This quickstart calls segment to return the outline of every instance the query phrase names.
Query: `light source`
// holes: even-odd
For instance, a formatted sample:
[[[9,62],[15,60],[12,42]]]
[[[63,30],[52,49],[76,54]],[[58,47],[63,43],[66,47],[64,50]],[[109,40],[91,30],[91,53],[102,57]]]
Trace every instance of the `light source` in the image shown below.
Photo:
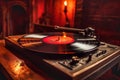
[[[70,27],[69,20],[67,14],[68,10],[67,9],[67,5],[68,5],[66,0],[64,2],[64,12],[66,21],[65,26],[66,27]]]
[[[64,7],[64,12],[66,15],[67,11],[67,1],[65,0],[64,3],[65,9]]]

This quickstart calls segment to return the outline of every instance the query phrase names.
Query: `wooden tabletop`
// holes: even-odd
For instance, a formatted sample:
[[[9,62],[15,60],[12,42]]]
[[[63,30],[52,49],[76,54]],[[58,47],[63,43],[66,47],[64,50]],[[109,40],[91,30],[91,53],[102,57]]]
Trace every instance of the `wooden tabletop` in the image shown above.
[[[11,52],[4,47],[4,40],[1,40],[0,43],[0,62],[1,64],[12,78],[14,80],[51,80],[51,78],[49,76],[45,75],[45,73],[41,71],[41,74],[38,74],[36,73],[27,66],[24,61],[18,58],[14,55],[11,53],[13,52]]]

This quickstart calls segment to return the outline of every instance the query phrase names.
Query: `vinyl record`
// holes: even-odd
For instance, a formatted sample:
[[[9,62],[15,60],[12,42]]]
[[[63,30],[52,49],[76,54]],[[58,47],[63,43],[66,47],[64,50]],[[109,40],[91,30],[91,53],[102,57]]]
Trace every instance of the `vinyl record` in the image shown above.
[[[52,33],[48,33],[32,34],[28,34],[21,37],[18,41],[18,42],[22,47],[31,51],[32,51],[45,54],[68,54],[83,53],[89,52],[95,50],[96,50],[99,45],[99,41],[93,38],[90,38],[89,36],[89,38],[79,34],[70,33],[62,32],[50,32]]]

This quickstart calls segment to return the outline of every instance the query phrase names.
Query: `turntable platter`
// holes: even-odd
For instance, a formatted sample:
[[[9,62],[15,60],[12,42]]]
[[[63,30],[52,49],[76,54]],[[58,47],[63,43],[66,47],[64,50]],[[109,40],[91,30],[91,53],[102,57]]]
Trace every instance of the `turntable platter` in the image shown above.
[[[93,38],[87,37],[87,38],[82,35],[78,34],[71,33],[61,32],[50,32],[52,33],[47,33],[33,34],[29,34],[25,35],[18,39],[18,42],[22,47],[31,51],[42,53],[51,54],[68,54],[83,53],[89,52],[95,50],[96,50],[99,45],[99,41]]]

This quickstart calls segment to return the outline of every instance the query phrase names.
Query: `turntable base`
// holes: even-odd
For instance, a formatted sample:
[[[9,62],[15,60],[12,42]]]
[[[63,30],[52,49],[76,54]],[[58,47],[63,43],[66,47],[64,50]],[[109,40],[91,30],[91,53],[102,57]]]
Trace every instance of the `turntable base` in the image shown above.
[[[99,77],[104,73],[111,68],[116,64],[119,63],[120,57],[120,47],[113,45],[102,42],[101,43],[97,50],[93,52],[89,53],[89,55],[80,57],[82,56],[77,55],[77,58],[74,54],[69,58],[65,56],[63,56],[67,58],[58,58],[57,56],[57,60],[54,56],[51,60],[51,58],[47,58],[45,57],[41,54],[36,52],[36,53],[29,50],[24,49],[17,41],[21,36],[10,36],[5,38],[5,45],[9,50],[13,51],[15,55],[23,56],[22,57],[23,60],[27,58],[27,60],[31,63],[36,66],[37,69],[41,69],[45,71],[47,73],[45,74],[51,75],[54,79],[61,80],[94,80]],[[18,53],[20,54],[15,54]],[[48,56],[50,56],[49,54]]]

